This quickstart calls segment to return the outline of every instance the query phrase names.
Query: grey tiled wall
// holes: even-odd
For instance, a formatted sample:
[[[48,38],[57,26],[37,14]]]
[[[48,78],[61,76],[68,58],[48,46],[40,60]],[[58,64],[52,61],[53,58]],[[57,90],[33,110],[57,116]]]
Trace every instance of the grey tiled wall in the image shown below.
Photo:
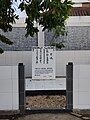
[[[67,32],[67,36],[61,36],[59,37],[54,41],[59,42],[63,42],[63,43],[65,47],[60,50],[89,50],[90,50],[90,27],[88,26],[70,26],[66,27]],[[0,33],[4,34],[13,41],[15,43],[11,46],[7,45],[1,42],[0,43],[0,47],[1,47],[6,51],[30,51],[32,46],[36,46],[38,45],[37,36],[32,37],[34,38],[30,37],[26,38],[25,36],[26,30],[25,32],[25,28],[21,27],[17,27],[13,28],[12,32],[4,33],[1,30]],[[45,45],[50,45],[51,40],[53,36],[53,33],[49,32],[46,31],[45,34]],[[59,50],[61,49],[57,49]]]
[[[59,37],[54,41],[59,42],[63,42],[63,43],[65,47],[60,50],[90,50],[90,27],[86,26],[68,26],[67,28],[66,26],[67,36],[61,36]],[[53,36],[53,33],[49,32],[49,34],[46,30],[45,35],[45,45],[50,45],[50,42],[53,42],[51,40]]]
[[[25,28],[21,27],[14,27],[12,31],[12,32],[5,33],[0,30],[0,33],[5,35],[7,37],[15,43],[12,45],[7,45],[1,42],[0,43],[0,47],[4,49],[6,51],[27,51],[31,50],[32,45],[33,46],[37,46],[38,41],[37,40],[37,36],[32,37],[34,38],[30,37],[27,37],[26,39],[25,34],[26,33]]]

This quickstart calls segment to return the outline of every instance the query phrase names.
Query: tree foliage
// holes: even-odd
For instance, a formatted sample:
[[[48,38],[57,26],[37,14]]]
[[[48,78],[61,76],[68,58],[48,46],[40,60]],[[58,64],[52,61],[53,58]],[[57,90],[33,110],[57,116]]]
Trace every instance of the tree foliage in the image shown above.
[[[34,24],[35,21],[40,25],[42,26],[44,32],[45,30],[52,31],[54,32],[54,37],[56,37],[60,35],[60,34],[64,35],[65,31],[65,22],[69,15],[70,15],[70,11],[72,7],[73,3],[72,4],[71,0],[39,0],[21,0],[21,2],[18,9],[19,9],[23,12],[24,10],[26,14],[26,22],[25,20],[26,26],[26,37],[30,35],[32,37],[35,35],[33,34],[37,34],[39,30],[38,31],[38,27],[35,27]],[[0,30],[1,28],[4,32],[11,31],[12,29],[12,24],[16,21],[14,20],[19,18],[18,17],[15,13],[15,9],[12,7],[13,3],[13,0],[0,0]],[[4,36],[0,35],[0,39],[1,41],[6,43],[7,44],[12,44],[12,43],[9,39]],[[6,40],[1,40],[5,38]],[[16,0],[15,0],[16,2],[18,1]],[[7,42],[8,41],[10,42]]]
[[[15,13],[15,11],[12,7],[13,1],[11,0],[0,0],[0,29],[5,32],[12,31],[12,24],[15,23],[15,19],[18,19],[18,17]],[[11,45],[14,43],[12,41],[7,38],[3,35],[0,34],[0,41],[1,41],[7,44]],[[3,53],[3,49],[1,47],[0,49],[0,53]]]

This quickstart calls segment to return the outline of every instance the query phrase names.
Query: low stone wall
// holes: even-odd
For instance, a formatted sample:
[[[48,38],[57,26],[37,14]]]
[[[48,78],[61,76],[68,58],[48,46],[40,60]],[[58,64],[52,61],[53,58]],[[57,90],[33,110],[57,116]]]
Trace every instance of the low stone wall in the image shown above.
[[[24,67],[23,63],[19,63],[19,65],[17,66],[0,66],[0,113],[4,112],[3,111],[10,114],[10,110],[11,112],[11,114],[20,112],[23,113],[25,109],[24,110],[25,102],[25,86]]]
[[[78,109],[83,111],[84,110],[89,110],[90,112],[90,65],[89,64],[87,65],[74,65],[73,70],[73,109],[77,109],[76,110]]]
[[[19,108],[19,99],[18,84],[18,66],[0,66],[0,110],[18,110]]]

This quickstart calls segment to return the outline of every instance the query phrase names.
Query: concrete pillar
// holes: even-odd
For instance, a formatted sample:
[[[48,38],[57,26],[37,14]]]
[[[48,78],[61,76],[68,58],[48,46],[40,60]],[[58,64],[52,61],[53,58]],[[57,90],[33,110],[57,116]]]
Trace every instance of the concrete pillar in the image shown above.
[[[42,27],[38,25],[39,32],[38,33],[38,46],[44,46],[44,32],[42,32]]]
[[[19,74],[18,72],[19,78],[19,107],[20,113],[24,113],[25,111],[25,78],[24,71],[24,67],[23,63],[19,63],[18,68]]]
[[[73,110],[73,63],[69,62],[71,63],[68,63],[67,67],[66,65],[66,97],[67,105],[67,109],[71,111]]]

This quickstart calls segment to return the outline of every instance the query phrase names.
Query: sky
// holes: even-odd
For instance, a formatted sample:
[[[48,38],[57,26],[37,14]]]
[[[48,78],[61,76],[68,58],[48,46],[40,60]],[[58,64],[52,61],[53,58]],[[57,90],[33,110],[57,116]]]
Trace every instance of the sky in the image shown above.
[[[18,9],[20,2],[20,0],[16,0],[18,1],[16,3],[15,0],[14,0],[13,5],[16,10],[16,15],[17,13],[20,17],[24,17],[25,15],[25,13],[23,13]]]
[[[16,0],[18,1],[16,3],[15,0],[14,0],[14,4],[13,4],[16,10],[16,15],[17,13],[20,17],[24,17],[25,15],[25,13],[23,13],[18,9],[19,3],[20,5],[20,0]],[[71,0],[74,2],[83,2],[88,1],[90,0]]]

